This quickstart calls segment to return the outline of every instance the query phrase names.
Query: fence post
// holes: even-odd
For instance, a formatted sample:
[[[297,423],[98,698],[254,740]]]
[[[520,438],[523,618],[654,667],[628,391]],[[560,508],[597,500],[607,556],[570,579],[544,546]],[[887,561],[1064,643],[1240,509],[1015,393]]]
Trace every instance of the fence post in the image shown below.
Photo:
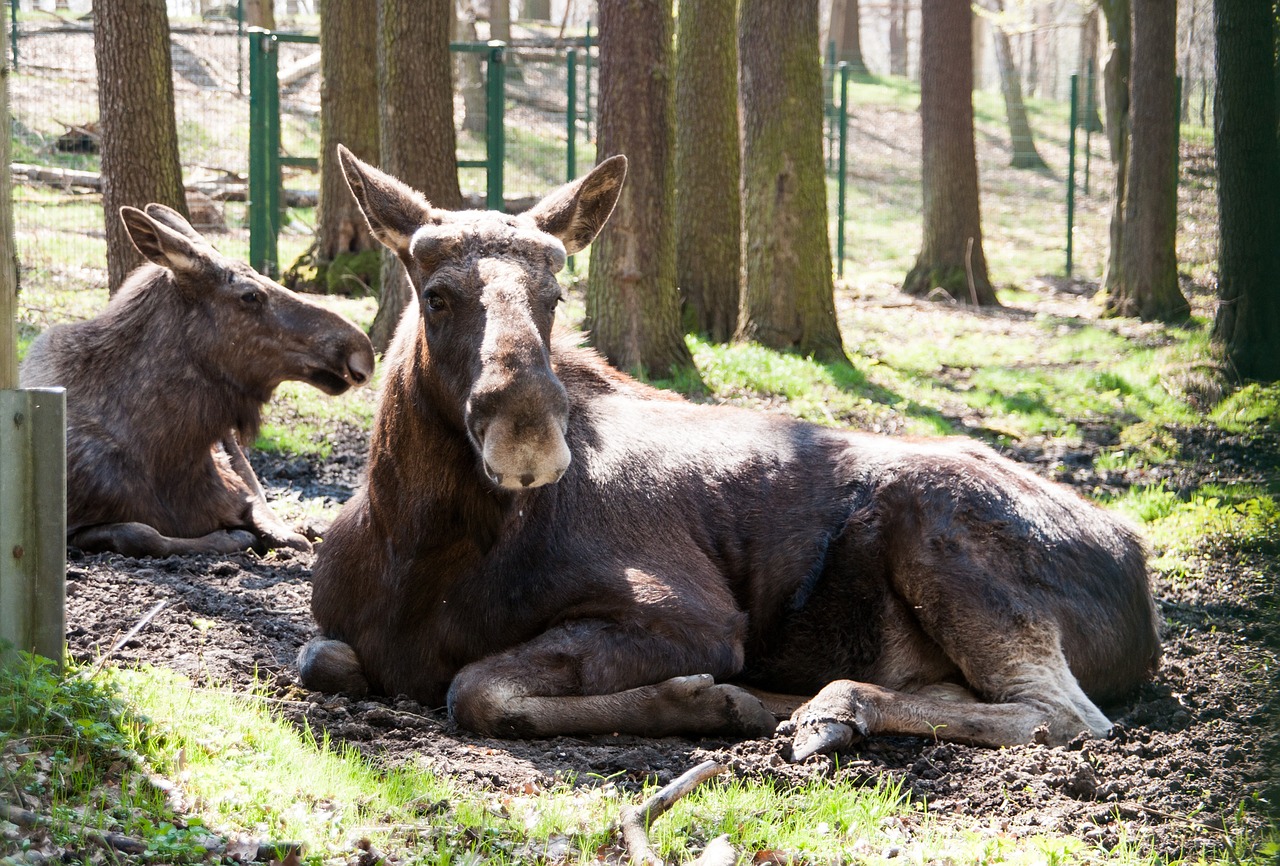
[[[48,657],[61,671],[65,628],[66,494],[65,471],[65,393],[61,388],[19,390],[17,378],[17,290],[10,181],[7,170],[0,178],[0,640],[14,648]],[[0,128],[9,129],[10,119],[7,87],[0,87]],[[0,140],[0,165],[8,165],[12,151],[8,132]],[[0,27],[0,59],[6,54],[5,31]]]
[[[494,40],[489,42],[489,63],[487,87],[487,177],[486,206],[492,210],[504,210],[504,191],[505,131],[504,126],[505,98],[505,42]]]
[[[567,52],[566,68],[567,78],[566,98],[567,102],[566,117],[567,146],[566,151],[566,181],[572,181],[576,175],[576,130],[577,114],[576,110],[577,94],[577,49],[570,48]]]
[[[848,88],[848,63],[843,61],[838,64],[840,102],[838,112],[838,164],[837,263],[837,277],[843,277],[845,254],[846,179],[847,167],[847,152],[846,147],[848,114],[847,110]]]
[[[587,20],[584,41],[584,122],[587,139],[591,140],[592,109],[591,96],[591,69],[592,65],[591,50],[592,46],[591,21]]]
[[[277,231],[279,223],[279,129],[277,72],[274,36],[271,32],[257,28],[249,28],[250,135],[249,186],[247,204],[250,234],[250,265],[262,273],[274,277],[277,258]]]
[[[1078,101],[1079,75],[1073,73],[1070,77],[1070,101],[1069,124],[1067,196],[1066,203],[1067,218],[1066,245],[1066,261],[1065,276],[1071,278],[1073,264],[1073,234],[1076,150],[1076,131],[1078,123]]]
[[[61,671],[65,630],[66,470],[65,390],[56,389],[0,390],[0,427],[4,432],[0,447],[0,639],[18,649],[51,658]]]
[[[18,35],[18,12],[19,0],[10,0],[11,26],[11,45],[13,68],[16,71],[18,67],[19,58]]]

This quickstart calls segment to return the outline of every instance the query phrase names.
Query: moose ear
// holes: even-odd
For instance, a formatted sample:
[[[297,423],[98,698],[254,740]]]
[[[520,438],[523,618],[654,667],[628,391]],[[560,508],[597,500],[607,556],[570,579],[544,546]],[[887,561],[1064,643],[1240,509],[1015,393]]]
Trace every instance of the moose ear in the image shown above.
[[[145,213],[154,220],[163,224],[196,242],[204,244],[208,243],[178,211],[158,203],[152,203],[145,206]]]
[[[556,237],[563,243],[569,255],[583,250],[594,239],[613,211],[620,194],[627,170],[627,158],[622,155],[616,155],[603,161],[588,174],[553,191],[524,215],[533,219],[539,229]]]
[[[126,206],[120,209],[120,216],[135,247],[149,261],[176,272],[187,273],[200,270],[207,258],[188,236],[178,232],[139,209]]]
[[[431,206],[424,197],[397,179],[361,161],[340,143],[337,147],[338,157],[348,184],[374,236],[382,243],[406,261],[409,256],[409,244],[414,233],[423,225],[439,223],[439,219],[434,217]]]

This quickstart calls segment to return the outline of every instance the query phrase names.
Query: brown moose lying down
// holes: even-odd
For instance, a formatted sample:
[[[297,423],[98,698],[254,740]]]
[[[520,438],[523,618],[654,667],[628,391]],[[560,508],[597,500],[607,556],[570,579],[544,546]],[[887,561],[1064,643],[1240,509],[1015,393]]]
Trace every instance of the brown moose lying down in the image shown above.
[[[1123,697],[1152,673],[1161,655],[1142,545],[1128,525],[969,440],[897,439],[813,426],[776,415],[688,403],[623,376],[571,340],[552,337],[558,269],[598,233],[618,198],[627,163],[615,156],[521,215],[441,211],[396,180],[339,150],[348,181],[375,235],[403,260],[418,298],[396,335],[373,433],[366,486],[347,503],[316,556],[313,609],[321,633],[298,656],[303,682],[318,690],[404,694],[429,705],[446,704],[459,725],[485,734],[524,737],[611,732],[765,735],[790,707],[794,758],[840,748],[860,734],[916,734],[978,744],[1063,743],[1080,734],[1106,735],[1112,725],[1097,706]]]
[[[52,327],[33,344],[19,374],[24,387],[65,386],[67,398],[68,543],[89,550],[112,550],[134,556],[224,552],[278,546],[310,550],[309,540],[285,526],[273,513],[239,444],[255,438],[262,408],[281,381],[302,380],[332,395],[369,381],[375,363],[369,339],[350,321],[298,296],[244,264],[222,257],[174,210],[152,203],[145,212],[125,206],[120,215],[136,248],[150,261],[132,273],[100,315],[88,321]]]

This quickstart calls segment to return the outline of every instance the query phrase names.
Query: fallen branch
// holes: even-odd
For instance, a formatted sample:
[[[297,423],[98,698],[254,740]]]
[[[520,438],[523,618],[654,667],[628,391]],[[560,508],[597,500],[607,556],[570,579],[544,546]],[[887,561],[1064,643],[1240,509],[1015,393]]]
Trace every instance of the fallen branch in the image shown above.
[[[656,792],[641,805],[625,807],[620,814],[619,825],[627,851],[632,862],[644,866],[664,866],[664,862],[650,846],[647,828],[678,801],[703,782],[726,771],[726,765],[710,760],[696,766]],[[718,851],[722,851],[724,845],[716,845]],[[712,849],[710,844],[704,856]],[[719,863],[719,859],[708,862]]]
[[[100,847],[132,855],[142,855],[149,849],[146,841],[110,832],[101,832],[80,824],[85,839]],[[51,819],[28,810],[0,802],[0,818],[25,829],[48,828],[53,825]],[[274,860],[281,860],[290,855],[302,855],[303,844],[295,842],[258,842],[253,853],[255,862],[266,862]],[[227,848],[229,843],[224,842],[208,852],[219,857]]]
[[[132,639],[167,605],[167,600],[161,600],[154,605],[128,632],[115,641],[109,650],[103,654],[88,677],[90,679],[97,676],[104,666],[107,660]]]

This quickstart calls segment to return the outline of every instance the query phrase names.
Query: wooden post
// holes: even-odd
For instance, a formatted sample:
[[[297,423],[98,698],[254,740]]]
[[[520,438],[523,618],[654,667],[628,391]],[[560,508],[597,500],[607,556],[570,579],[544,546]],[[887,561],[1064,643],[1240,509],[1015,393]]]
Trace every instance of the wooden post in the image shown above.
[[[65,392],[61,389],[17,390],[17,292],[14,239],[9,171],[0,171],[0,642],[50,658],[61,668],[65,627],[66,478],[65,469]],[[0,85],[0,129],[8,129],[8,68]],[[9,135],[0,136],[0,167],[10,163]],[[4,29],[0,27],[0,59],[6,55]]]
[[[65,468],[65,391],[59,389],[0,390],[0,638],[18,649],[42,655],[61,665],[65,627],[66,485]]]

